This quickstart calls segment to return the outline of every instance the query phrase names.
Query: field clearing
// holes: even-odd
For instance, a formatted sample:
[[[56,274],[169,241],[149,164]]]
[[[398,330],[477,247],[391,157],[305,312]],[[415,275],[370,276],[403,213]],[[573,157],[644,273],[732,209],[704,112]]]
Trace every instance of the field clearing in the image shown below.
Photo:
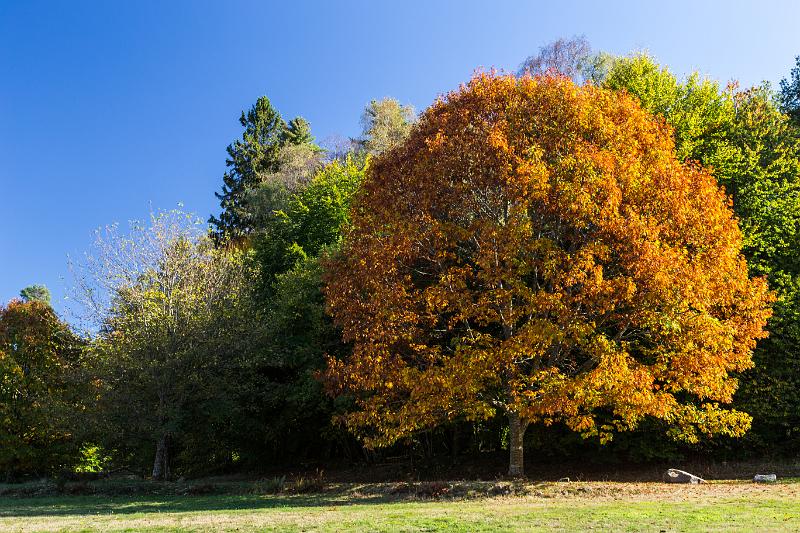
[[[421,496],[401,484],[336,484],[319,494],[267,495],[219,493],[204,495],[172,495],[0,497],[0,531],[203,531],[514,531],[548,530],[563,531],[596,530],[609,531],[800,531],[800,479],[767,485],[738,481],[713,482],[703,485],[671,485],[660,483],[575,482],[557,483],[457,482],[420,486],[438,491],[439,497]],[[491,493],[508,493],[490,497]]]

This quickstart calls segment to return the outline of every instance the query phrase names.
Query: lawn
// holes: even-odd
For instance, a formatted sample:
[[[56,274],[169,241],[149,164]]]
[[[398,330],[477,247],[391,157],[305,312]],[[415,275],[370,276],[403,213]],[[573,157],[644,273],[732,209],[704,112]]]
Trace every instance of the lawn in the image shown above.
[[[800,481],[769,485],[759,485],[743,482],[715,482],[698,486],[645,483],[590,482],[509,484],[467,482],[416,486],[384,484],[359,485],[351,484],[332,485],[320,494],[294,494],[262,495],[231,493],[231,487],[215,486],[213,494],[197,495],[158,494],[117,496],[99,495],[0,498],[0,531],[134,531],[224,530],[229,531],[498,531],[537,530],[578,531],[592,529],[604,531],[751,531],[779,531],[800,530]]]

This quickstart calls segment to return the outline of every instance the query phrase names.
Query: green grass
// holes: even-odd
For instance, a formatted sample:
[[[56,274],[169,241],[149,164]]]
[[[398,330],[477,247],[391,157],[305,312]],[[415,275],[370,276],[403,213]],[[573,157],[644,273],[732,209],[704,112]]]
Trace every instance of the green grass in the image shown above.
[[[759,485],[731,482],[694,486],[678,486],[653,483],[594,483],[544,483],[516,486],[516,495],[494,497],[474,496],[430,500],[396,495],[389,485],[339,485],[317,495],[259,495],[220,493],[198,496],[155,495],[121,496],[51,496],[30,498],[0,497],[0,531],[195,531],[199,530],[232,531],[527,531],[535,530],[582,531],[590,529],[610,531],[800,531],[800,483]],[[479,493],[491,484],[464,483],[466,495]]]

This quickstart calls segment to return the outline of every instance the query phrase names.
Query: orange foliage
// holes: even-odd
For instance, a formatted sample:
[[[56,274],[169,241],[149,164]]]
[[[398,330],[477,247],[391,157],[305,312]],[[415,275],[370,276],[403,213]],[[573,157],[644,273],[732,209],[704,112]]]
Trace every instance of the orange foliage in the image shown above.
[[[330,359],[324,378],[331,394],[353,394],[358,410],[346,416],[347,424],[372,446],[387,445],[415,431],[459,417],[475,420],[501,413],[519,415],[525,422],[564,422],[575,431],[608,439],[613,432],[633,428],[646,415],[668,421],[677,435],[692,441],[698,431],[739,435],[750,425],[747,414],[722,409],[718,404],[730,402],[738,383],[728,373],[749,368],[755,340],[763,337],[772,297],[763,279],[750,279],[741,252],[741,236],[728,199],[709,171],[677,161],[669,127],[644,111],[629,96],[551,76],[518,78],[483,73],[430,107],[405,143],[375,160],[356,203],[341,253],[328,259],[325,290],[330,312],[354,350],[346,360]]]

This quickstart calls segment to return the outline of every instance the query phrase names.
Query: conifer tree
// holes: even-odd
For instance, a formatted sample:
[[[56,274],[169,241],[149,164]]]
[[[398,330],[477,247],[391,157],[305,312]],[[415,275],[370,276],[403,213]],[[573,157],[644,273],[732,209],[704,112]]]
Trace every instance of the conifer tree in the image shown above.
[[[221,192],[215,194],[220,201],[222,211],[218,217],[212,216],[209,221],[215,227],[214,236],[217,243],[242,237],[249,233],[249,225],[244,209],[245,197],[248,189],[256,186],[260,180],[259,176],[277,171],[279,151],[284,141],[284,137],[287,127],[279,112],[274,108],[267,96],[261,96],[246,114],[242,112],[240,122],[244,129],[242,136],[227,147],[228,158],[225,163],[230,169],[223,175],[223,186]]]
[[[302,117],[296,117],[289,122],[284,134],[284,143],[288,145],[301,145],[305,144],[314,145],[314,138],[311,132],[311,128],[309,122]]]
[[[800,125],[800,56],[797,56],[795,66],[791,71],[789,77],[781,80],[780,85],[780,98],[782,110],[791,117],[792,121],[797,125]]]

